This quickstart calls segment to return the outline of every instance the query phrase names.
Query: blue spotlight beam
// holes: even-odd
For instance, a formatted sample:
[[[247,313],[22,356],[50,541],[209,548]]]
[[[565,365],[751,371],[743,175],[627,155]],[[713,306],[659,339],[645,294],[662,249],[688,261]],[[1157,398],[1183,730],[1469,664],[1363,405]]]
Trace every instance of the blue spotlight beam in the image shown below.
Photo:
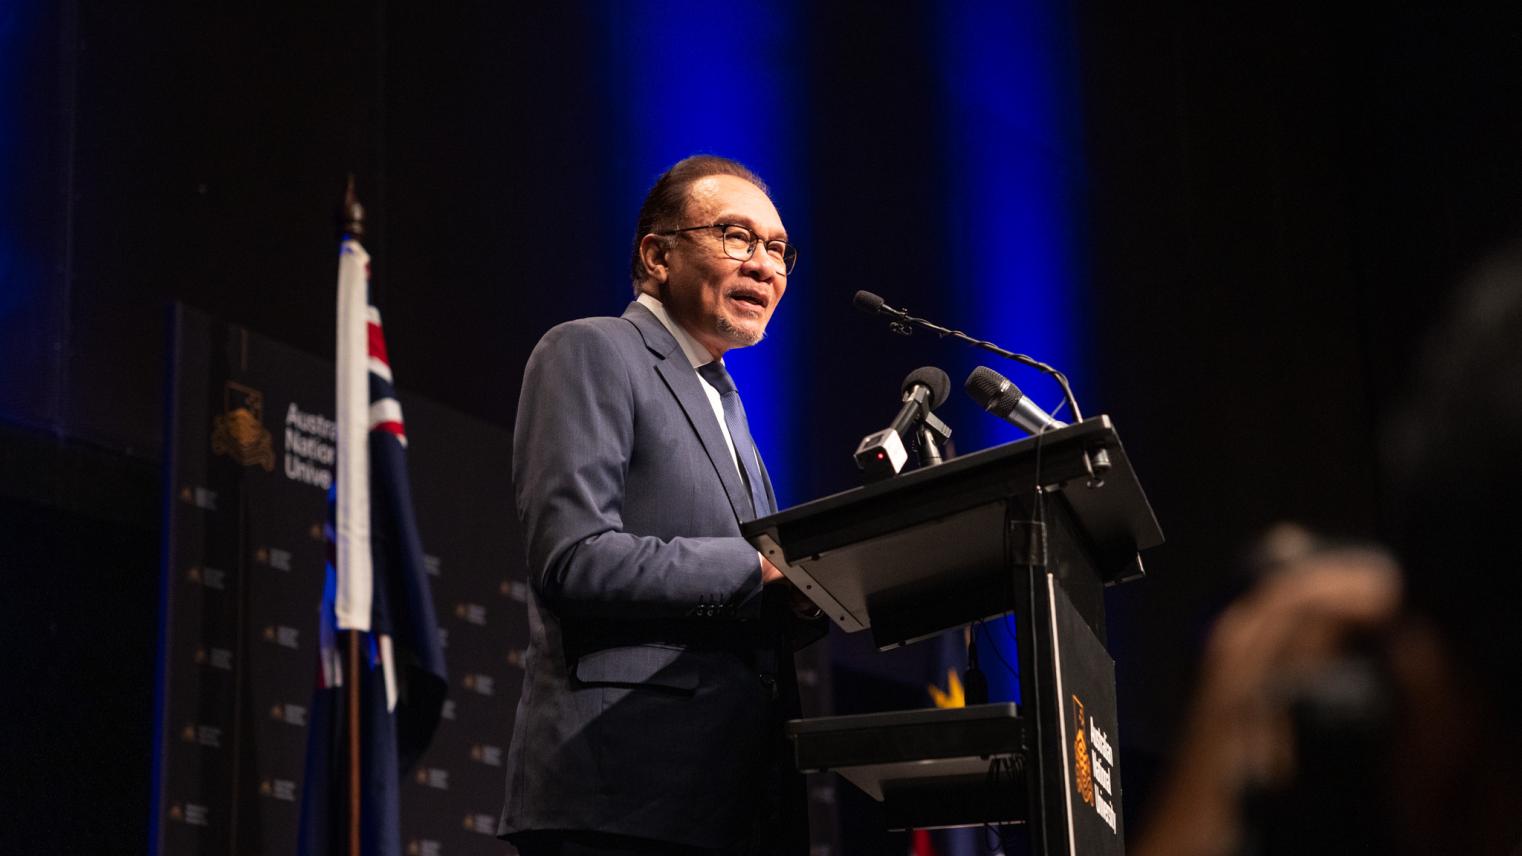
[[[1068,5],[1038,0],[971,0],[940,5],[936,36],[942,89],[946,207],[945,253],[956,288],[947,307],[950,325],[1052,365],[1072,378],[1081,397],[1082,362],[1078,318],[1082,282],[1080,213],[1086,172],[1081,146],[1075,23]],[[996,655],[984,660],[992,700],[1020,700],[1014,635],[1003,622],[985,625],[979,635]],[[1022,437],[1020,430],[989,417],[958,426],[961,449],[971,450]],[[1064,398],[1051,380],[1007,362],[991,367],[1010,376],[1047,411],[1055,411]],[[960,358],[963,377],[980,359],[971,349]],[[1057,417],[1072,419],[1064,409]]]
[[[1086,186],[1078,92],[1075,24],[1067,4],[1030,1],[1012,3],[984,1],[944,4],[939,24],[944,114],[948,231],[946,253],[959,287],[950,311],[952,326],[977,325],[967,332],[1054,365],[1079,384],[1084,373],[1079,340],[1081,203]],[[962,442],[979,447],[1019,437],[1019,431],[991,420],[982,420],[963,431]],[[1012,377],[1047,410],[1055,409],[1062,397],[1047,380],[1023,371]]]
[[[615,165],[615,186],[608,204],[612,245],[619,249],[609,257],[609,271],[625,271],[636,211],[658,174],[681,158],[701,152],[743,161],[767,181],[792,239],[806,246],[806,204],[798,126],[806,109],[793,95],[802,90],[797,4],[742,0],[719,7],[699,2],[604,3],[601,19],[607,46],[603,74],[609,107],[615,115],[620,137],[611,143],[610,159]],[[808,316],[796,294],[780,303],[763,344],[726,354],[726,362],[743,394],[752,433],[766,460],[781,507],[797,503],[792,487],[801,481],[798,419],[790,408],[789,381],[799,372]],[[628,296],[627,284],[615,281],[609,288],[620,300]],[[801,288],[797,274],[789,278],[789,293]]]
[[[74,153],[68,130],[74,121],[70,17],[73,5],[19,0],[0,3],[0,364],[6,371],[0,386],[0,420],[38,428],[58,428],[64,414],[62,373],[69,350],[66,336],[70,256],[66,241],[73,215],[68,186],[60,184]]]
[[[29,64],[38,62],[37,51],[28,51],[28,44],[47,34],[34,31],[39,25],[37,10],[25,2],[0,7],[0,325],[5,325],[12,314],[18,311],[37,287],[34,256],[38,250],[26,247],[20,237],[27,232],[23,174],[27,167],[23,137],[28,116],[27,92]]]

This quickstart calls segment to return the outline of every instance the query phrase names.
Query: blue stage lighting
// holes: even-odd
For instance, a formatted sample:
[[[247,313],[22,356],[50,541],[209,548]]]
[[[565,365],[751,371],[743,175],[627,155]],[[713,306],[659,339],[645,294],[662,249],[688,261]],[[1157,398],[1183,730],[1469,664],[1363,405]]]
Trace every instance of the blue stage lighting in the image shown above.
[[[608,200],[619,252],[610,256],[609,270],[624,270],[636,211],[660,171],[688,155],[704,153],[730,157],[747,165],[767,181],[792,238],[807,247],[801,148],[805,136],[799,126],[809,109],[795,100],[802,88],[797,4],[749,1],[716,6],[698,2],[607,3],[601,13],[607,48],[603,80],[619,134],[610,144],[610,160],[615,166],[615,197]],[[785,384],[798,373],[809,316],[796,292],[808,287],[806,257],[773,318],[764,344],[731,352],[725,360],[742,393],[752,434],[765,456],[781,508],[805,500],[792,492],[800,454],[795,438],[804,434]],[[615,282],[610,286],[620,299],[628,296],[627,283]]]
[[[1067,3],[996,0],[941,4],[937,32],[943,103],[945,212],[948,273],[961,286],[950,294],[946,317],[951,325],[1052,364],[1070,376],[1081,403],[1083,370],[1076,312],[1081,300],[1081,203],[1087,180],[1082,148],[1075,21]],[[1012,622],[984,625],[979,640],[994,646],[1001,656],[984,659],[992,700],[1020,700]],[[988,417],[957,426],[959,448],[969,451],[1024,436],[1020,430]],[[1060,389],[1049,379],[1007,362],[993,368],[1009,376],[1050,413],[1062,399]],[[963,377],[988,355],[967,351],[953,376]],[[1072,413],[1056,412],[1057,419],[1072,420]]]
[[[33,287],[29,271],[32,266],[17,237],[21,232],[22,203],[17,190],[25,164],[20,163],[25,62],[32,53],[27,48],[32,26],[29,4],[17,3],[0,7],[0,331],[9,328],[8,319],[23,301],[26,292]]]

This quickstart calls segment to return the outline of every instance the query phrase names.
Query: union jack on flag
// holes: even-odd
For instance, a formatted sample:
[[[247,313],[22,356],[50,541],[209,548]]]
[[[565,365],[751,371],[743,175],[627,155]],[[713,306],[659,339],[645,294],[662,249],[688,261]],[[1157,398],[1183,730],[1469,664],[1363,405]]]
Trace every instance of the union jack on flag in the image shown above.
[[[337,461],[334,485],[329,494],[329,558],[321,613],[320,660],[312,710],[302,808],[299,852],[308,856],[348,853],[350,737],[346,680],[359,681],[360,849],[363,856],[401,856],[399,779],[426,747],[438,722],[447,686],[434,609],[425,574],[422,546],[413,512],[406,462],[407,439],[400,405],[397,401],[378,310],[369,301],[369,256],[358,241],[346,235],[340,248],[336,372]],[[362,664],[358,676],[346,676],[341,631],[359,632]]]

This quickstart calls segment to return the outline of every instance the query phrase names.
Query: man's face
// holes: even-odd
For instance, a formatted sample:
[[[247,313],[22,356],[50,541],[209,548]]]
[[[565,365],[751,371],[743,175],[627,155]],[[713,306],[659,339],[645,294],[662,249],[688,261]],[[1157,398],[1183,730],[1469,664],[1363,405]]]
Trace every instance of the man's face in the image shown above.
[[[723,250],[719,229],[702,229],[678,234],[665,257],[664,282],[656,271],[658,293],[669,314],[716,358],[731,348],[749,346],[759,341],[788,284],[783,266],[758,245],[746,262],[728,257]],[[786,233],[775,206],[757,186],[737,176],[713,175],[692,183],[681,227],[721,223],[745,226],[763,240],[786,239]]]

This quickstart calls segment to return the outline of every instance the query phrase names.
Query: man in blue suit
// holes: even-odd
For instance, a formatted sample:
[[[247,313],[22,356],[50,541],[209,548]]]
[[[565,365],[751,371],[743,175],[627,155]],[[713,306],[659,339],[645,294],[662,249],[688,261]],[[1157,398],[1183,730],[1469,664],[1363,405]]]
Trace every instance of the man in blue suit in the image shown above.
[[[780,573],[739,536],[739,522],[774,512],[775,499],[722,356],[729,349],[758,343],[787,285],[797,255],[761,180],[736,161],[700,155],[676,164],[656,182],[641,210],[631,264],[636,298],[620,318],[589,318],[562,324],[544,335],[527,364],[514,437],[515,495],[526,538],[530,577],[530,645],[508,761],[507,795],[498,831],[528,856],[718,853],[795,854],[808,849],[801,780],[787,763],[779,725],[797,710],[791,651],[823,634],[823,620],[808,616]]]

